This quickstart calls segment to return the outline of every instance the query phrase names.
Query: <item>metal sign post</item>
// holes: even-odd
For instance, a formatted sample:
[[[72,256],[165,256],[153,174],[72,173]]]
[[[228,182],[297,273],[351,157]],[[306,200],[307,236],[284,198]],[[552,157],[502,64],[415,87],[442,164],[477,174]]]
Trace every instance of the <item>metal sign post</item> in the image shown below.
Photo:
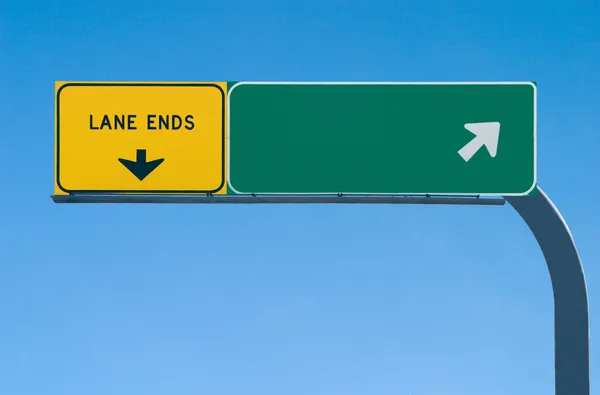
[[[555,365],[555,395],[590,395],[589,348],[589,315],[586,283],[583,268],[569,228],[558,210],[544,192],[538,187],[536,195],[505,198],[511,204],[528,225],[539,245],[545,258],[551,279],[554,297]]]

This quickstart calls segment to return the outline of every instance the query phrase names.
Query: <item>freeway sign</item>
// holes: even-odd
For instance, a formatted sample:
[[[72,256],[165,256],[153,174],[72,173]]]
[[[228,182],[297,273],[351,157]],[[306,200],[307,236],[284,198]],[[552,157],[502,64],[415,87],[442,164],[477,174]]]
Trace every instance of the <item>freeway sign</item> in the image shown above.
[[[536,186],[536,86],[531,83],[364,83],[286,82],[240,82],[232,86],[228,93],[228,181],[230,193],[285,194],[429,194],[452,195],[526,195]]]
[[[74,83],[56,82],[55,87],[56,99],[56,135],[55,194],[89,193],[225,193],[225,127],[226,83]]]
[[[549,198],[536,185],[536,86],[531,83],[349,83],[298,82],[278,83],[243,82],[239,83],[56,83],[55,202],[60,203],[283,203],[376,203],[503,204],[505,199],[421,197],[396,195],[503,195],[527,223],[541,247],[550,272],[555,298],[555,335],[556,395],[589,395],[589,323],[586,282],[577,250],[565,221]],[[201,193],[208,196],[142,196],[138,194]],[[310,196],[317,194],[356,194],[348,197]],[[89,191],[94,195],[76,196]],[[255,194],[272,194],[280,196],[259,196]],[[212,198],[211,193],[226,195]]]
[[[377,83],[327,82],[154,83],[58,82],[56,86],[56,158],[55,194],[105,193],[120,194],[260,194],[289,195],[352,194],[385,195],[526,195],[536,186],[536,86],[530,83]]]

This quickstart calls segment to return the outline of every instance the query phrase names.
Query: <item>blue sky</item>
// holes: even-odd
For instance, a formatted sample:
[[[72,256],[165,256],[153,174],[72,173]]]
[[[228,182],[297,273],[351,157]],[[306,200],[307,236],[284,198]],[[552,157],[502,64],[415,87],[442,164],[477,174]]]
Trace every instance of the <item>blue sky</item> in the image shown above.
[[[0,161],[0,222],[0,393],[69,395],[132,394],[160,395],[209,393],[213,395],[380,394],[553,393],[553,337],[552,290],[542,254],[526,226],[511,207],[331,206],[136,206],[54,205],[49,198],[53,188],[54,80],[226,81],[231,80],[444,81],[534,80],[538,82],[538,181],[565,216],[581,254],[588,281],[592,330],[592,390],[599,377],[596,320],[600,295],[598,223],[600,91],[600,4],[593,1],[550,2],[398,1],[159,1],[97,2],[63,1],[7,2],[0,6]]]

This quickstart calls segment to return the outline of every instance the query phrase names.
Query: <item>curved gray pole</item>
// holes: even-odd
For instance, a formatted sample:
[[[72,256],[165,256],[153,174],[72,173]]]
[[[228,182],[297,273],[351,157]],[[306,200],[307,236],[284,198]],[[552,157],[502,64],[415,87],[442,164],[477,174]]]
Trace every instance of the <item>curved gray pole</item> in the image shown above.
[[[525,221],[533,233],[544,255],[550,273],[554,296],[555,366],[555,395],[590,395],[589,348],[589,318],[586,282],[581,262],[569,229],[560,213],[544,192],[538,188],[536,194],[531,196],[505,197]]]

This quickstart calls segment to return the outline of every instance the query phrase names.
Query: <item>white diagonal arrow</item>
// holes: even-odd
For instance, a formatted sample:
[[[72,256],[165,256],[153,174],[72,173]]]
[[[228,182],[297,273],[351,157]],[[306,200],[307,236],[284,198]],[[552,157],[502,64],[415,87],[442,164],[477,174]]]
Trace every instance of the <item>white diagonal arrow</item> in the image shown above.
[[[483,122],[479,123],[468,123],[463,126],[476,136],[473,139],[457,152],[467,163],[472,158],[475,153],[485,145],[491,157],[495,157],[496,156],[499,139],[500,123],[498,122]]]

